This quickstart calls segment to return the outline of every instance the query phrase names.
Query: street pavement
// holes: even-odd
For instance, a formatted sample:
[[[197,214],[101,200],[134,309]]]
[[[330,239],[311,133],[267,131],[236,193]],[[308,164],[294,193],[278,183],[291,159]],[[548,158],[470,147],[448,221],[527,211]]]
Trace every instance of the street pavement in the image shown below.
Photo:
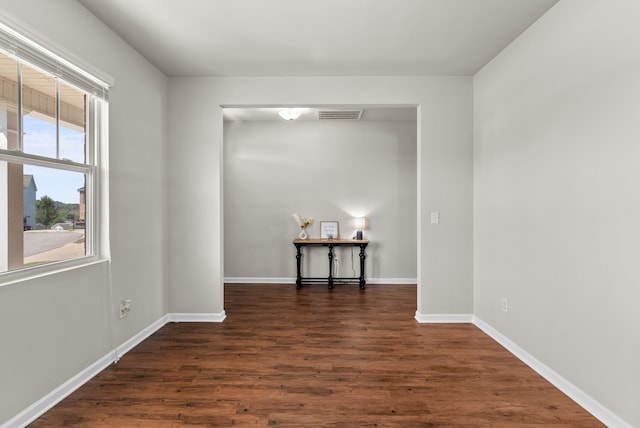
[[[40,230],[36,231],[24,231],[24,257],[29,257],[35,255],[61,247],[67,244],[81,239],[84,235],[83,231],[63,231]]]

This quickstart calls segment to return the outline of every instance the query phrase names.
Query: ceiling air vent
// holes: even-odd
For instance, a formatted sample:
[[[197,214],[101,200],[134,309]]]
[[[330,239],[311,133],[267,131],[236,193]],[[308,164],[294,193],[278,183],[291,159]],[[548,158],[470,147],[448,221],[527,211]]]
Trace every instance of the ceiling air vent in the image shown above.
[[[317,112],[318,120],[360,120],[364,110],[360,109],[358,110],[321,110]]]

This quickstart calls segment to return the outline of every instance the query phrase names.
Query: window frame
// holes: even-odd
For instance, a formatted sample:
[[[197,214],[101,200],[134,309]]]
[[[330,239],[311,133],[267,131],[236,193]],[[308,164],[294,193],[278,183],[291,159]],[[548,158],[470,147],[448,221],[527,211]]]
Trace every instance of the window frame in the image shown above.
[[[107,228],[102,215],[102,200],[106,195],[106,178],[108,127],[108,84],[11,29],[0,22],[0,52],[16,61],[20,71],[22,63],[56,79],[56,87],[63,83],[85,94],[85,163],[56,158],[51,158],[23,152],[22,133],[23,126],[21,73],[18,71],[18,128],[19,136],[18,149],[0,149],[0,161],[25,165],[30,165],[80,173],[85,175],[85,208],[85,255],[71,259],[50,262],[42,265],[30,266],[0,272],[0,287],[17,282],[99,262],[108,258],[108,245],[102,242],[101,236]],[[56,114],[57,133],[59,131],[59,110]],[[56,101],[59,105],[59,95]]]

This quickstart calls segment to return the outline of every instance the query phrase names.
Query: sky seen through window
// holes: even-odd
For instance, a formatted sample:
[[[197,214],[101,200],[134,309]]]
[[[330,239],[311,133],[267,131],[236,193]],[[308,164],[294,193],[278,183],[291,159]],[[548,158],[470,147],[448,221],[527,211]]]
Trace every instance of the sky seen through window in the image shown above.
[[[37,188],[37,200],[46,195],[58,202],[71,203],[79,203],[79,194],[78,189],[85,186],[85,176],[81,173],[29,165],[24,165],[24,175],[33,175]],[[52,158],[56,158],[56,124],[27,115],[25,115],[23,125],[24,134],[23,141],[23,152]],[[60,158],[81,163],[85,163],[85,137],[84,133],[65,127],[60,126]]]

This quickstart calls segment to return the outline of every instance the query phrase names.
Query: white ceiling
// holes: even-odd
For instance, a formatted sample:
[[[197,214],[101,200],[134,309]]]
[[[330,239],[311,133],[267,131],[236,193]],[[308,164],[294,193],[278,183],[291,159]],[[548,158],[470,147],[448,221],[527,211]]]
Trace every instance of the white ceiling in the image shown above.
[[[77,0],[168,76],[238,76],[427,75],[473,75],[559,0]]]

